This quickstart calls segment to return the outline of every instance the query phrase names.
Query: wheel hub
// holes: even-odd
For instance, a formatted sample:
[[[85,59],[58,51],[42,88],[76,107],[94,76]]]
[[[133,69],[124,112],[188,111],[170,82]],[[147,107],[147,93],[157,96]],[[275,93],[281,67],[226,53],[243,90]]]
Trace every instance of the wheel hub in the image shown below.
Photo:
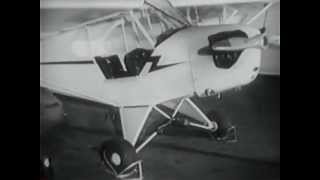
[[[111,161],[114,165],[119,166],[121,163],[121,158],[119,154],[117,153],[113,153],[111,156]]]

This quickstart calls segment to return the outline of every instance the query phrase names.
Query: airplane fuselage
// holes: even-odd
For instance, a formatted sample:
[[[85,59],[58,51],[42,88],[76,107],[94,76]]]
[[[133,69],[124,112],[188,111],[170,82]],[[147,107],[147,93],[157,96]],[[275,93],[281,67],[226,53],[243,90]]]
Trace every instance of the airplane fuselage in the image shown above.
[[[208,36],[224,31],[241,30],[246,33],[249,38],[259,34],[258,30],[253,28],[236,25],[217,25],[215,26],[191,27],[183,29],[171,36],[156,47],[151,56],[161,56],[158,65],[167,67],[138,76],[109,79],[105,78],[95,63],[89,64],[65,65],[41,65],[43,74],[40,78],[40,82],[47,87],[57,92],[104,103],[122,107],[127,106],[135,106],[157,104],[180,97],[191,96],[195,93],[199,95],[203,95],[208,90],[219,92],[247,84],[254,80],[259,73],[261,58],[261,49],[255,48],[248,48],[244,50],[238,58],[235,64],[228,68],[220,68],[216,67],[213,61],[213,57],[209,55],[199,55],[199,49],[208,45]]]

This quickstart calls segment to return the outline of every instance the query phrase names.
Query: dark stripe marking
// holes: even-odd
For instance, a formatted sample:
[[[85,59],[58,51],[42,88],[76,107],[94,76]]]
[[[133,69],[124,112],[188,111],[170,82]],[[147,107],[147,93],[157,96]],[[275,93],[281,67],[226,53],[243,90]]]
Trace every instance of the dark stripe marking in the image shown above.
[[[149,105],[137,105],[133,106],[123,106],[123,108],[138,108],[149,107]]]
[[[177,63],[175,63],[163,65],[157,66],[154,68],[149,71],[151,72],[156,71],[162,69],[177,65],[183,63],[181,62]]]

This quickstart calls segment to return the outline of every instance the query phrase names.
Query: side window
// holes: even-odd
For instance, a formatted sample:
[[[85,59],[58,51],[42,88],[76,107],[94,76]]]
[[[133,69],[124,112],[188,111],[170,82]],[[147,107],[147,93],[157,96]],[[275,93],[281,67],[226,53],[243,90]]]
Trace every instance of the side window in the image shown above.
[[[118,55],[114,55],[106,57],[95,57],[96,62],[103,74],[106,79],[112,79],[126,77],[135,76],[139,75],[143,68],[147,61],[148,62],[152,62],[152,69],[156,67],[154,67],[158,61],[159,60],[152,57],[151,56],[151,55],[153,51],[145,49],[137,48],[126,54],[124,61],[127,71],[124,70],[122,66]]]
[[[95,57],[95,60],[105,77],[107,79],[112,79],[117,78],[129,76],[127,72],[123,70],[119,57],[116,55],[112,55],[114,56],[104,57]]]
[[[128,53],[125,57],[125,64],[129,75],[134,76],[139,75],[144,66],[150,59],[150,57],[153,51],[152,50],[148,50],[138,48]]]

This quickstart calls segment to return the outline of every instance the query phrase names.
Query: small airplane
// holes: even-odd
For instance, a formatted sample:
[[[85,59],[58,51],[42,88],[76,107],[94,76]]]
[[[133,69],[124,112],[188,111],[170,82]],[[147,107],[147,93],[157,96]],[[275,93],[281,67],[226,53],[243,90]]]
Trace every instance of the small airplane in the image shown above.
[[[56,93],[119,107],[120,120],[116,124],[122,130],[119,136],[102,142],[99,151],[100,157],[107,171],[119,178],[125,178],[134,177],[138,179],[143,179],[142,166],[142,160],[136,156],[150,141],[170,125],[178,124],[203,130],[211,134],[216,140],[224,142],[236,142],[236,128],[230,123],[216,117],[215,113],[205,114],[192,98],[212,96],[220,96],[222,92],[244,86],[255,80],[260,71],[261,53],[270,43],[265,28],[257,29],[247,25],[237,24],[200,25],[192,22],[191,16],[186,17],[177,9],[183,7],[192,7],[205,5],[218,6],[240,3],[266,3],[266,6],[253,17],[250,22],[259,17],[277,1],[269,0],[229,0],[221,1],[217,0],[185,1],[150,0],[112,1],[69,1],[50,0],[40,2],[40,9],[79,9],[83,8],[94,9],[125,9],[126,11],[102,17],[48,34],[40,34],[40,40],[44,41],[59,37],[71,31],[84,30],[83,38],[91,58],[87,60],[40,60],[40,86]],[[106,22],[115,22],[101,39],[105,42],[111,31],[120,26],[122,31],[124,46],[127,52],[119,53],[110,52],[98,53],[97,47],[93,45],[92,33],[96,24],[102,24]],[[147,11],[160,19],[159,24],[163,27],[167,27],[166,31],[157,36],[156,43],[151,34],[141,22],[138,15],[142,11]],[[133,31],[138,36],[138,30],[149,44],[151,48],[140,47],[129,50],[127,35],[125,31],[125,24],[132,23]],[[151,112],[159,113],[165,120],[157,123],[150,133],[145,133]],[[150,18],[147,22],[152,30]]]

